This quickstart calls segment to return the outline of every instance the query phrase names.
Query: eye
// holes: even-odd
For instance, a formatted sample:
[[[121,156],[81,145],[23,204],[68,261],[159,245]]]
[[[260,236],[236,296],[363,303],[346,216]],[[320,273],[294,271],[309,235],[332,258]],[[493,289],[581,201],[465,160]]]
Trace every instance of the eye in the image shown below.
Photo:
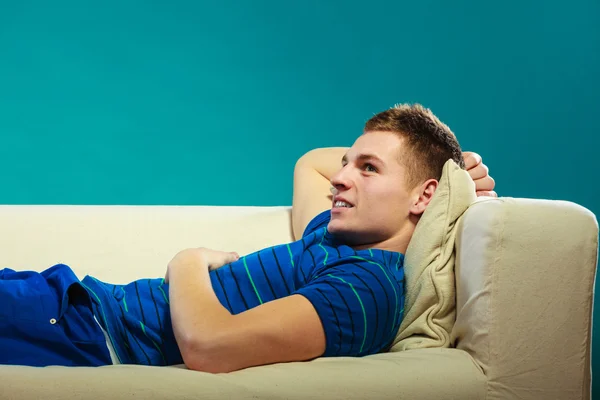
[[[364,166],[365,170],[369,172],[377,172],[377,170],[372,164],[366,163]]]

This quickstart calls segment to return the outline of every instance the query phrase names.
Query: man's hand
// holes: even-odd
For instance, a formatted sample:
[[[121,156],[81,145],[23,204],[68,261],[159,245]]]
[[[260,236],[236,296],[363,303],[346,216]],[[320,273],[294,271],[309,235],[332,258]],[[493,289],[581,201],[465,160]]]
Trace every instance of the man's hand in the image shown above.
[[[239,255],[235,252],[226,252],[200,247],[202,248],[191,248],[183,250],[177,253],[171,261],[169,262],[165,278],[165,282],[168,283],[169,277],[169,269],[176,268],[185,265],[207,265],[209,270],[217,269],[224,265],[239,260]]]
[[[473,152],[463,152],[463,158],[465,162],[465,167],[475,184],[477,196],[486,196],[497,197],[497,193],[493,190],[495,186],[495,181],[489,174],[489,168],[483,163],[480,155]]]

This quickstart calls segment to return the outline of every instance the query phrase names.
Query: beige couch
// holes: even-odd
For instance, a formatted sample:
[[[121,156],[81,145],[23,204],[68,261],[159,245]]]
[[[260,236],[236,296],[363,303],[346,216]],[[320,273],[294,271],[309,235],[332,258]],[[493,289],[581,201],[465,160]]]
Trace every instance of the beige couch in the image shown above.
[[[590,339],[593,286],[597,260],[598,227],[595,215],[574,203],[555,201],[502,198],[481,200],[471,205],[458,223],[455,243],[456,296],[448,345],[399,351],[359,358],[320,358],[312,361],[263,366],[221,375],[190,371],[182,367],[111,366],[90,368],[0,366],[0,399],[217,399],[590,399]],[[0,206],[0,268],[42,270],[56,263],[70,264],[80,277],[89,274],[112,283],[126,283],[137,278],[163,276],[167,262],[182,248],[203,246],[245,254],[272,245],[291,241],[290,207],[142,206]]]

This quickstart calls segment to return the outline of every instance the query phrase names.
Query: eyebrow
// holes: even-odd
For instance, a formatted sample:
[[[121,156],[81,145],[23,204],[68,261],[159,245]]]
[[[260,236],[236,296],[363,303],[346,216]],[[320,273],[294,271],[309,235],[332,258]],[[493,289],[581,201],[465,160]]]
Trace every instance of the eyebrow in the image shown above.
[[[379,163],[385,166],[385,162],[375,155],[373,154],[368,154],[362,153],[357,156],[357,160],[366,161],[374,161]],[[347,161],[347,155],[345,154],[342,158],[342,163]]]

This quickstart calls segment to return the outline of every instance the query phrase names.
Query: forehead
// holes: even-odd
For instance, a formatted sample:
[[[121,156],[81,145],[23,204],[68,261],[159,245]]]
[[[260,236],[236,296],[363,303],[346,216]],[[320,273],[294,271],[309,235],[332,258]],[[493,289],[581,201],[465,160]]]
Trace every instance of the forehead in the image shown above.
[[[381,159],[387,163],[399,160],[400,153],[402,146],[402,139],[393,133],[389,132],[372,131],[362,134],[354,143],[348,152],[348,157],[354,157],[360,154],[365,154],[374,155]]]

